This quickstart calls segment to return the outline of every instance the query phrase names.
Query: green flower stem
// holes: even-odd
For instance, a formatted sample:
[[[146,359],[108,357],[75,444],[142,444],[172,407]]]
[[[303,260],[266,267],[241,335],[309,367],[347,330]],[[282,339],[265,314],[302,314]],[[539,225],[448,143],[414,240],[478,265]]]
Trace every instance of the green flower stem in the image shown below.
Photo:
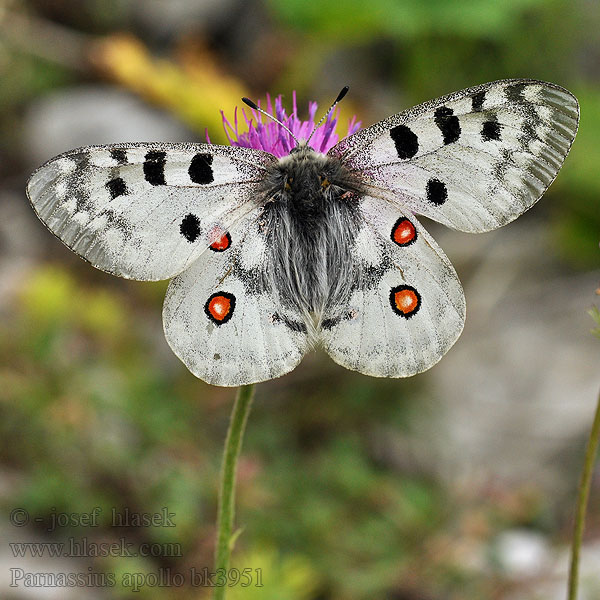
[[[215,555],[215,572],[227,574],[232,547],[235,540],[232,536],[232,530],[235,506],[235,484],[238,459],[246,423],[254,394],[254,384],[239,387],[236,398],[227,435],[221,471],[221,479],[219,497],[217,533],[217,541]],[[214,600],[224,600],[226,587],[217,585],[214,592]],[[226,584],[227,577],[216,577],[223,580]]]
[[[571,557],[568,586],[568,600],[576,600],[579,580],[579,563],[581,547],[585,523],[586,509],[589,497],[592,476],[600,438],[600,394],[599,397],[592,427],[587,445],[583,470],[579,486],[574,526]]]

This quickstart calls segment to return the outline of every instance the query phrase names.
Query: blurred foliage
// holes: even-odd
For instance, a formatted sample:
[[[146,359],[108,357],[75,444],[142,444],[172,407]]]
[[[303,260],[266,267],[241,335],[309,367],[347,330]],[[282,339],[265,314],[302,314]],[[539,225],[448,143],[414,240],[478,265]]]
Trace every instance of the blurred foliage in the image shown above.
[[[210,132],[212,143],[227,143],[222,124],[220,113],[224,105],[224,99],[238,99],[248,94],[242,82],[223,73],[215,63],[212,55],[199,47],[185,48],[180,52],[177,63],[153,58],[146,47],[138,40],[130,36],[114,36],[97,43],[93,56],[100,69],[117,82],[152,102],[160,105],[171,111],[193,128],[203,132],[205,126]]]
[[[7,178],[22,169],[15,151],[27,102],[52,90],[105,79],[176,115],[201,136],[208,127],[212,142],[225,142],[219,109],[229,114],[242,95],[298,91],[300,111],[314,97],[324,105],[347,82],[352,94],[343,102],[341,121],[355,111],[366,125],[413,104],[463,87],[504,77],[534,77],[554,81],[574,91],[582,104],[581,126],[572,153],[535,214],[549,216],[558,253],[569,268],[597,268],[600,225],[600,155],[599,12],[596,2],[557,0],[511,0],[506,2],[385,0],[310,3],[293,0],[233,3],[228,14],[211,26],[200,20],[173,37],[135,17],[142,9],[129,1],[37,2],[10,2],[43,33],[51,22],[62,27],[38,36],[14,26],[9,33],[0,10],[0,70],[0,165]],[[152,573],[163,567],[183,572],[212,563],[217,478],[232,391],[208,387],[188,374],[168,349],[160,328],[160,304],[166,285],[117,282],[88,268],[49,264],[23,273],[12,305],[4,305],[0,335],[0,464],[11,485],[2,494],[2,507],[26,506],[32,515],[47,516],[51,511],[88,512],[95,506],[153,513],[166,506],[176,514],[176,531],[158,527],[114,531],[106,520],[89,538],[110,542],[125,534],[133,543],[182,543],[183,557],[94,559],[94,567],[121,574],[132,571]],[[237,522],[242,526],[234,558],[236,568],[262,568],[265,588],[232,588],[229,597],[292,600],[360,600],[368,598],[500,598],[510,584],[489,554],[498,533],[509,527],[528,527],[561,538],[568,527],[551,511],[552,500],[529,489],[473,491],[473,495],[376,452],[382,430],[390,427],[401,440],[410,438],[411,423],[427,414],[420,383],[373,380],[345,372],[316,357],[292,375],[259,387],[240,464]],[[208,597],[209,590],[144,588],[138,594],[122,588],[115,595],[142,599]],[[68,61],[55,48],[70,30],[85,51]],[[53,532],[51,540],[83,535],[76,528]],[[30,532],[47,535],[40,526]]]
[[[500,39],[516,27],[524,10],[538,7],[548,0],[509,0],[485,3],[478,0],[459,0],[450,3],[444,0],[372,0],[368,4],[360,0],[348,0],[341,2],[334,0],[323,0],[317,4],[301,0],[269,1],[269,5],[276,14],[291,27],[310,37],[325,36],[340,44],[354,43],[383,36],[393,37],[399,40],[409,40],[437,34],[448,34],[465,38]]]
[[[159,299],[135,288],[132,294],[100,283],[91,285],[55,264],[33,270],[23,281],[15,319],[0,334],[1,377],[0,400],[0,458],[5,470],[19,474],[9,496],[3,499],[3,507],[26,506],[31,515],[46,517],[52,512],[86,513],[96,506],[102,507],[101,529],[64,528],[52,533],[55,540],[86,536],[95,541],[115,542],[123,535],[136,546],[142,543],[181,543],[183,556],[94,558],[95,569],[115,573],[118,581],[127,573],[152,574],[167,568],[180,574],[211,565],[219,463],[232,392],[203,385],[182,369],[164,347],[158,354],[148,349],[165,343],[152,335],[159,313]],[[276,383],[260,387],[239,470],[238,521],[242,526],[233,561],[237,569],[262,569],[263,588],[232,587],[230,598],[380,598],[394,590],[457,593],[456,597],[489,598],[497,579],[480,579],[463,561],[465,555],[493,541],[495,533],[507,526],[529,526],[543,522],[544,503],[530,490],[490,495],[483,505],[460,499],[431,478],[397,472],[371,450],[379,428],[391,426],[402,432],[412,411],[422,407],[417,387],[393,385],[383,379],[371,384],[358,376],[349,379],[338,368],[327,376],[332,388],[324,389],[304,380],[302,403],[297,398],[298,381],[284,388]],[[165,506],[175,514],[176,529],[160,527],[117,529],[110,527],[111,507],[132,512],[158,512]],[[144,599],[180,597],[161,588],[142,586],[133,597]],[[118,588],[115,597],[129,597],[132,589]]]
[[[591,331],[593,334],[600,338],[600,310],[595,305],[593,308],[588,311],[590,315],[597,325],[597,327],[593,328]]]
[[[317,572],[307,559],[298,554],[281,557],[276,549],[265,546],[264,548],[258,547],[252,552],[239,555],[236,559],[236,564],[240,565],[239,570],[252,569],[253,584],[246,587],[236,586],[231,586],[227,595],[230,600],[311,600],[320,587]]]
[[[573,265],[580,268],[598,266],[598,241],[600,237],[600,203],[598,173],[598,166],[600,162],[600,144],[598,144],[598,132],[600,132],[600,87],[593,88],[583,87],[574,90],[580,103],[581,119],[578,134],[564,169],[551,188],[552,193],[556,194],[558,202],[552,211],[554,218],[553,222],[557,240],[565,258]]]

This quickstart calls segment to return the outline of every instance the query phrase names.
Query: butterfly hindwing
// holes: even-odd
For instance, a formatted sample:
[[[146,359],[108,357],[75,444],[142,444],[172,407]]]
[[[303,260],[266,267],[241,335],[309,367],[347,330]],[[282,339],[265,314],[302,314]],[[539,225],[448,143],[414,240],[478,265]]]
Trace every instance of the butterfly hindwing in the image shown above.
[[[462,288],[454,269],[445,255],[413,215],[401,215],[396,207],[380,199],[364,196],[360,202],[361,227],[353,251],[354,259],[360,276],[348,304],[322,322],[321,343],[334,360],[341,365],[368,375],[383,377],[406,377],[426,370],[438,361],[454,343],[462,330],[465,317],[465,303]]]
[[[86,147],[60,155],[39,168],[31,177],[28,184],[28,195],[35,211],[48,228],[69,247],[96,267],[113,274],[139,280],[161,280],[174,276],[189,266],[207,247],[216,242],[215,231],[226,230],[251,209],[266,168],[276,159],[265,152],[244,148],[197,144],[137,143]]]
[[[163,323],[168,343],[192,373],[211,384],[225,386],[234,386],[262,381],[283,375],[297,366],[307,349],[307,330],[301,316],[284,308],[266,273],[270,267],[266,236],[261,228],[259,208],[229,232],[230,247],[220,251],[207,251],[189,268],[170,282],[163,310]]]
[[[391,198],[403,208],[463,231],[474,232],[488,231],[512,221],[535,203],[553,181],[567,154],[577,131],[579,112],[577,100],[570,92],[556,85],[533,80],[503,80],[474,87],[431,101],[395,115],[342,140],[328,153],[340,158],[348,167],[360,173],[371,194]]]

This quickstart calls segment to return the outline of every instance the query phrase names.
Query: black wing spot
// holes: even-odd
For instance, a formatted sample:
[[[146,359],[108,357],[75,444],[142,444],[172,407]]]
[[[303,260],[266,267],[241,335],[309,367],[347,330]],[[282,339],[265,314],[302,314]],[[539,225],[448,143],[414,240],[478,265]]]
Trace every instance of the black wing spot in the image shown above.
[[[484,101],[485,101],[486,91],[482,91],[475,94],[471,97],[472,103],[472,112],[478,112],[482,111]]]
[[[214,181],[214,177],[212,167],[213,157],[211,154],[199,153],[192,158],[188,171],[191,181],[198,184],[209,184]]]
[[[286,327],[292,331],[300,333],[307,333],[307,328],[305,324],[301,322],[295,321],[291,319],[284,315],[280,315],[279,313],[274,313],[272,316],[273,323],[277,323],[279,322],[283,323]]]
[[[525,100],[522,94],[527,85],[528,84],[521,83],[517,84],[514,84],[506,88],[505,94],[508,100],[513,102],[520,103],[524,102]]]
[[[154,186],[165,185],[164,169],[166,161],[166,152],[162,151],[149,151],[145,156],[145,161],[143,165],[144,176],[147,182]]]
[[[119,165],[127,164],[127,159],[126,150],[119,148],[112,148],[110,151],[111,158],[116,161]]]
[[[493,121],[485,121],[482,126],[481,134],[483,141],[493,141],[491,140],[499,141],[501,136],[500,137],[501,126],[497,121]]]
[[[326,319],[324,319],[321,323],[321,328],[324,330],[328,331],[339,324],[342,320],[340,316],[332,318]]]
[[[125,181],[120,177],[118,177],[108,181],[105,185],[110,194],[112,200],[119,196],[124,195],[128,193],[127,187]]]
[[[455,142],[459,139],[461,131],[460,125],[458,117],[454,115],[453,110],[447,107],[443,106],[435,110],[434,119],[436,124],[443,136],[443,140],[445,145]]]
[[[190,213],[184,217],[180,225],[180,232],[190,243],[194,243],[200,235],[201,231],[200,222],[199,218],[195,215]]]
[[[349,310],[337,316],[332,318],[324,319],[321,323],[321,329],[328,331],[332,329],[336,326],[343,321],[347,321],[355,319],[357,314],[355,310]]]
[[[437,179],[433,178],[427,182],[426,190],[427,200],[433,204],[437,206],[443,205],[446,201],[448,196],[447,191],[446,185],[441,181]]]
[[[394,142],[399,159],[409,159],[416,155],[419,147],[417,135],[409,128],[404,125],[399,125],[390,129],[390,136]]]

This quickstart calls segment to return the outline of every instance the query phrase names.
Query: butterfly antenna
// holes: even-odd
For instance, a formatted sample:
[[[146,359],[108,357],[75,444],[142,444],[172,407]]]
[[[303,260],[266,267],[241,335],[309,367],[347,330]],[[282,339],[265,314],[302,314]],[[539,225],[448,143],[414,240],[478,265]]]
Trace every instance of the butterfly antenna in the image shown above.
[[[255,103],[247,97],[242,97],[242,101],[251,108],[271,119],[277,123],[290,134],[299,146],[300,143],[292,131],[283,123],[273,115],[268,113],[262,109]]]
[[[337,105],[345,96],[349,90],[349,86],[344,86],[333,103],[315,127],[306,142],[308,145],[308,143],[316,131],[320,126],[326,118],[327,118]]]

